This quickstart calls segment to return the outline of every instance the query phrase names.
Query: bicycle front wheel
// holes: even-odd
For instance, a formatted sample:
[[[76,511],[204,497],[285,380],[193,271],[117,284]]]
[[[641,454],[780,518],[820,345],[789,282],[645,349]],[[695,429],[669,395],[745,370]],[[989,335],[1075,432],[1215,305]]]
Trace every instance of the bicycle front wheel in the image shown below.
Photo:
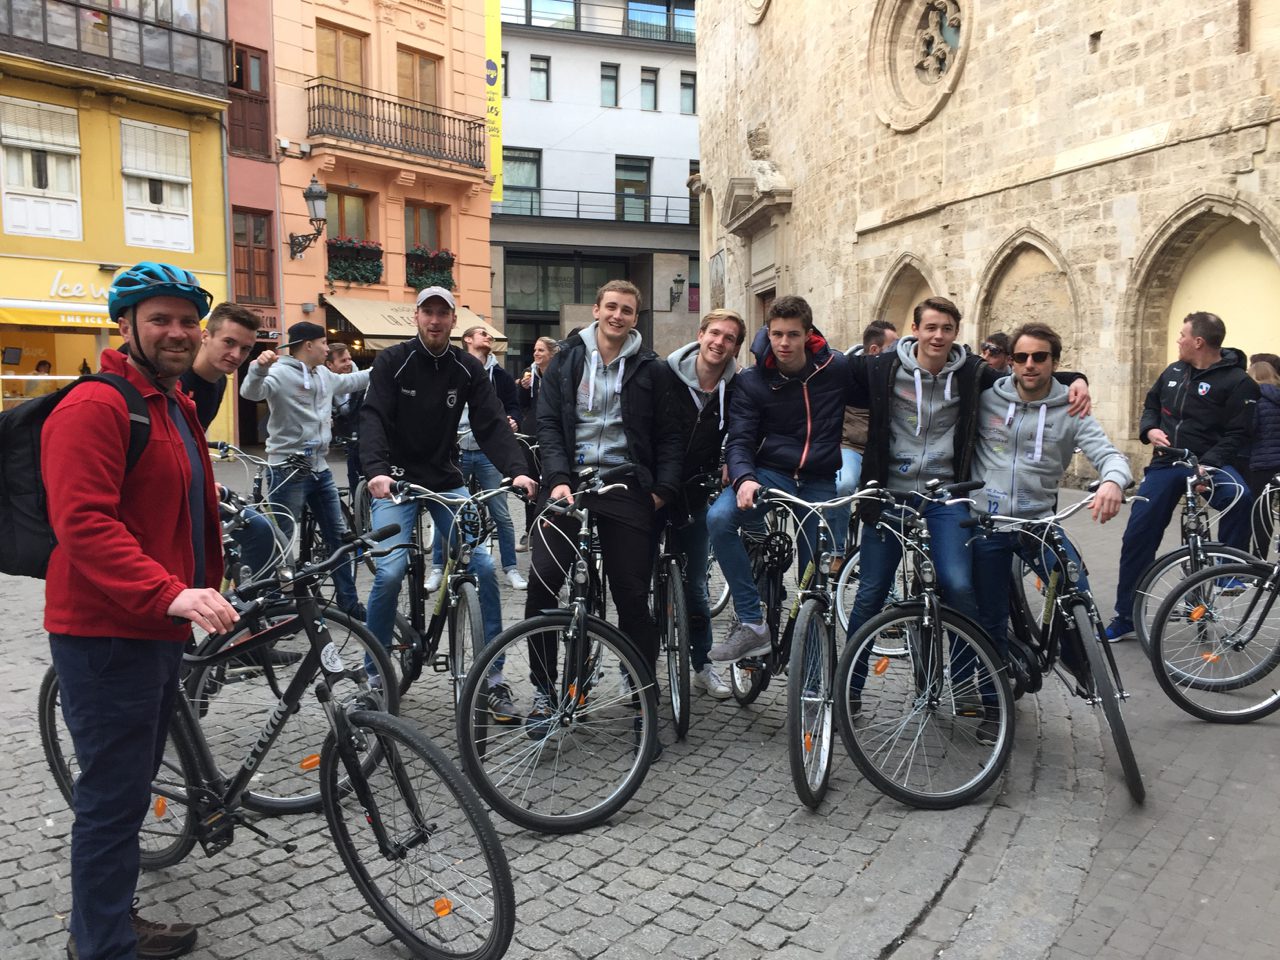
[[[670,701],[677,740],[684,740],[688,730],[690,714],[690,629],[679,562],[672,558],[655,574],[654,593],[654,612],[659,634],[659,646],[665,657]]]
[[[622,632],[593,616],[579,621],[568,610],[531,618],[507,629],[486,646],[468,672],[458,713],[458,746],[466,773],[487,802],[504,817],[529,829],[552,833],[576,832],[599,824],[620,810],[644,781],[657,732],[657,693],[652,672]],[[514,715],[490,713],[488,686],[500,679],[507,683],[515,708]],[[500,675],[493,668],[500,657],[506,660]]]
[[[450,642],[449,666],[453,703],[456,708],[461,701],[463,684],[472,659],[473,651],[484,643],[484,631],[482,613],[476,586],[472,583],[464,581],[459,586],[456,598],[448,613],[448,626]]]
[[[140,864],[143,870],[155,870],[174,865],[185,858],[196,842],[195,823],[189,802],[198,781],[197,766],[191,747],[170,728],[160,767],[152,783],[152,796],[140,830]],[[43,677],[38,696],[38,725],[43,749],[55,781],[68,806],[74,809],[75,784],[80,772],[74,749],[62,715],[59,682],[54,668],[50,666]]]
[[[832,705],[832,685],[835,662],[835,628],[825,604],[815,599],[809,599],[801,606],[795,623],[788,675],[787,723],[790,771],[797,794],[806,806],[815,810],[827,793],[830,775],[835,724]]]
[[[840,659],[834,683],[837,721],[845,747],[864,775],[881,791],[905,804],[928,809],[950,809],[976,799],[992,785],[1004,768],[1012,746],[1014,730],[1013,697],[999,656],[976,624],[953,611],[942,609],[937,626],[927,623],[924,603],[914,602],[890,608],[870,620],[848,640]],[[903,649],[900,657],[875,652],[880,648]]]
[[[715,558],[713,550],[708,550],[707,573],[708,594],[710,602],[710,614],[712,618],[718,617],[728,605],[730,598],[730,588]]]
[[[1210,543],[1202,546],[1197,555],[1190,546],[1184,545],[1157,558],[1141,576],[1135,588],[1132,618],[1135,632],[1146,655],[1151,656],[1152,640],[1159,608],[1165,599],[1176,590],[1184,579],[1206,568],[1231,564],[1245,564],[1257,562],[1257,558],[1242,550],[1219,543]]]
[[[1280,691],[1271,676],[1280,660],[1280,614],[1276,609],[1276,595],[1268,586],[1274,567],[1256,563],[1203,570],[1187,579],[1167,598],[1156,615],[1157,628],[1152,639],[1152,663],[1163,691],[1184,711],[1207,722],[1244,723],[1265,717],[1280,709]]]
[[[347,768],[332,734],[324,745],[320,766],[320,787],[326,820],[344,865],[374,913],[416,957],[464,960],[495,960],[505,953],[514,931],[515,901],[510,871],[501,843],[473,789],[434,743],[401,719],[376,712],[352,711],[345,719],[357,759]]]
[[[1123,718],[1117,675],[1109,650],[1104,651],[1100,622],[1083,603],[1076,603],[1072,609],[1074,624],[1088,661],[1096,697],[1100,701],[1122,768],[1127,787],[1135,802],[1142,804],[1145,799],[1145,789]]]
[[[213,637],[201,654],[216,654],[267,630],[282,628],[282,636],[270,645],[213,665],[196,664],[186,680],[186,687],[218,771],[227,778],[234,774],[262,735],[264,725],[312,647],[295,603],[283,600],[241,624],[231,633]],[[261,758],[242,803],[253,811],[271,814],[318,812],[321,802],[315,763],[331,725],[320,702],[306,693],[295,711],[287,715],[267,754]],[[386,711],[396,713],[399,707],[398,683],[390,657],[363,624],[331,607],[323,612],[331,640],[348,670],[362,665],[384,678],[379,696]],[[370,685],[349,678],[330,682],[334,700],[340,703],[358,693],[370,693]]]

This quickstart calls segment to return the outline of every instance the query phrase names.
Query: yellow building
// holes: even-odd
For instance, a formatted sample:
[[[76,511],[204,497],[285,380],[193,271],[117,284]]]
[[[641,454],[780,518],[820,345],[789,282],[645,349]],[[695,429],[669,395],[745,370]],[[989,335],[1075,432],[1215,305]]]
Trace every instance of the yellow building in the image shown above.
[[[130,36],[136,45],[137,31],[92,9],[92,4],[71,4],[78,19],[69,26],[58,21],[69,5],[34,4],[30,17],[0,24],[0,338],[4,395],[9,403],[31,389],[29,378],[39,361],[48,360],[56,377],[74,378],[85,364],[96,369],[100,349],[119,340],[107,315],[107,291],[119,268],[144,260],[166,261],[193,271],[217,301],[227,298],[228,259],[221,114],[225,108],[225,11],[221,2],[177,3],[173,9],[192,13],[165,27],[141,25],[149,46],[145,57],[130,59]],[[233,405],[227,405],[210,436],[231,436]]]

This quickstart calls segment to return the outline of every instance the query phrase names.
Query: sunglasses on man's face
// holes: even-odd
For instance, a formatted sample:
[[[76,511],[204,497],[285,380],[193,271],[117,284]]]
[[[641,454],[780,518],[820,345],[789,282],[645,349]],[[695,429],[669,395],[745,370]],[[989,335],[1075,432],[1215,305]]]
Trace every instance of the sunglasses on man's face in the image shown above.
[[[992,344],[983,344],[981,350],[983,354],[1003,355],[1005,351],[998,347]]]
[[[1050,356],[1050,351],[1035,351],[1033,352],[1016,352],[1011,355],[1012,362],[1016,364],[1023,364],[1027,363],[1029,359],[1037,363],[1043,363],[1049,360]]]

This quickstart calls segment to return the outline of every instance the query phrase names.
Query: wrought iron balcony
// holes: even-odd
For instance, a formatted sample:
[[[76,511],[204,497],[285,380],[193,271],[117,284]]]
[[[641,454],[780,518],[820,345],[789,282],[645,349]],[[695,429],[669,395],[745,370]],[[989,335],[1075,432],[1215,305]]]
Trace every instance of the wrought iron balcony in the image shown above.
[[[483,169],[485,165],[485,121],[481,118],[459,114],[417,102],[379,95],[375,92],[324,78],[314,78],[308,81],[308,137],[330,136]]]
[[[657,224],[698,225],[698,204],[688,196],[667,196],[635,193],[580,191],[522,187],[503,184],[504,201],[492,204],[494,215],[545,217]]]

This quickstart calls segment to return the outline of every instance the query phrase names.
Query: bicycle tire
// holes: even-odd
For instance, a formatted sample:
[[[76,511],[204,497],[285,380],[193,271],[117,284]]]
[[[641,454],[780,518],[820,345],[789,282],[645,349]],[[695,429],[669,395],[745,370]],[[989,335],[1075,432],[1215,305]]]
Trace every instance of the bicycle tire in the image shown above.
[[[657,686],[650,669],[625,634],[606,622],[588,615],[582,624],[582,668],[565,671],[566,634],[574,615],[567,609],[530,618],[503,631],[479,654],[469,670],[457,716],[458,747],[467,775],[490,806],[505,818],[528,829],[546,833],[574,833],[607,821],[630,800],[646,776],[657,733]],[[505,657],[504,675],[517,705],[532,703],[537,688],[533,680],[533,639],[546,637],[554,641],[558,670],[550,698],[550,714],[540,722],[497,723],[487,712],[487,683],[491,666],[498,657]]]
[[[363,536],[372,531],[372,520],[371,516],[372,502],[372,496],[369,491],[367,479],[361,479],[352,494],[352,506],[353,526],[357,535]]]
[[[1186,544],[1156,558],[1140,577],[1134,591],[1134,603],[1131,615],[1135,633],[1146,655],[1151,656],[1153,623],[1164,600],[1184,579],[1211,563],[1216,565],[1253,563],[1258,559],[1244,550],[1218,543],[1203,544],[1204,556],[1193,561],[1191,548]]]
[[[788,749],[791,775],[798,797],[810,810],[818,807],[828,791],[835,735],[832,696],[835,661],[835,629],[825,602],[811,598],[802,604],[795,622],[788,674],[787,711]]]
[[[412,684],[417,680],[421,673],[424,655],[421,641],[418,634],[407,617],[398,611],[394,617],[392,629],[392,645],[389,655],[393,657],[399,668],[398,691],[401,698],[405,697]]]
[[[836,582],[835,597],[836,612],[842,634],[847,635],[849,631],[849,621],[860,581],[860,545],[855,544],[847,550]],[[911,563],[910,557],[904,554],[895,570],[890,591],[884,602],[885,606],[906,600],[908,595],[907,578],[902,565]],[[904,655],[905,650],[885,648],[876,653],[892,656]]]
[[[951,809],[980,797],[1003,772],[1012,747],[1014,732],[1013,697],[1000,658],[976,622],[944,607],[940,612],[941,627],[949,636],[941,662],[935,664],[932,639],[924,635],[925,604],[915,600],[880,612],[850,637],[841,656],[834,681],[836,717],[845,748],[866,778],[880,791],[902,803],[926,809]],[[879,633],[887,632],[908,651],[902,658],[873,654]],[[862,688],[853,687],[854,665],[863,657],[869,666]],[[973,675],[957,678],[956,664],[972,659]],[[984,722],[993,726],[992,743],[982,742]]]
[[[1234,724],[1247,723],[1270,715],[1280,709],[1280,691],[1275,683],[1260,684],[1280,663],[1280,617],[1275,616],[1274,594],[1260,594],[1275,568],[1263,562],[1204,570],[1186,579],[1165,601],[1157,614],[1157,628],[1152,638],[1152,665],[1161,688],[1180,709],[1206,722]],[[1261,607],[1253,607],[1260,596]]]
[[[782,581],[785,571],[776,568],[749,546],[748,555],[753,558],[753,563],[763,619],[769,630],[772,644],[776,647],[780,632],[783,628],[781,621],[784,592]],[[748,706],[754,703],[771,679],[771,654],[740,660],[732,664],[729,671],[730,688],[734,698],[740,706]]]
[[[654,611],[659,633],[659,647],[666,662],[669,697],[676,739],[683,741],[687,735],[690,718],[690,630],[685,597],[679,562],[670,557],[655,576],[654,597]]]
[[[265,718],[273,711],[311,645],[295,603],[287,600],[274,604],[230,633],[211,637],[202,653],[216,653],[289,618],[296,620],[293,630],[272,645],[249,654],[244,662],[234,659],[215,665],[194,665],[185,680],[187,692],[204,733],[216,768],[227,779],[236,772],[261,734]],[[253,780],[241,799],[247,809],[266,814],[312,813],[320,811],[320,790],[313,760],[319,754],[331,726],[322,704],[307,693],[284,721],[270,749],[255,768]],[[388,713],[399,711],[399,683],[390,656],[363,624],[334,608],[323,610],[331,638],[344,662],[351,667],[363,656],[383,678],[381,700]],[[351,680],[329,682],[338,703],[359,690]]]
[[[710,614],[713,619],[721,614],[728,606],[731,594],[729,584],[725,579],[715,558],[713,549],[708,549],[707,578]]]
[[[1118,692],[1119,686],[1112,674],[1112,665],[1102,647],[1103,642],[1099,621],[1082,602],[1073,606],[1073,621],[1088,660],[1096,695],[1100,701],[1122,769],[1128,791],[1135,802],[1141,805],[1145,799],[1145,788],[1124,721]]]
[[[141,869],[149,871],[169,867],[183,860],[196,844],[195,822],[190,806],[182,799],[193,795],[198,768],[192,747],[170,727],[160,767],[152,784],[152,797],[139,832],[139,855]],[[52,666],[45,671],[38,693],[38,725],[43,750],[56,784],[69,808],[74,809],[74,789],[79,770],[70,736],[65,730],[60,705],[60,689],[56,672]]]
[[[332,733],[321,752],[321,793],[326,821],[344,866],[378,919],[417,957],[438,960],[496,960],[505,954],[514,932],[516,905],[511,875],[502,844],[473,788],[432,741],[401,719],[378,712],[353,711],[346,716],[354,744],[365,745],[367,754],[381,758],[375,765],[358,764],[360,772],[345,769]],[[368,809],[342,776],[361,776],[375,802]],[[396,852],[388,856],[379,849],[374,822],[386,829]]]
[[[485,635],[481,608],[476,585],[465,580],[459,586],[455,600],[448,613],[448,627],[450,647],[449,662],[452,702],[456,709],[462,700],[462,687],[475,651],[484,645]]]

